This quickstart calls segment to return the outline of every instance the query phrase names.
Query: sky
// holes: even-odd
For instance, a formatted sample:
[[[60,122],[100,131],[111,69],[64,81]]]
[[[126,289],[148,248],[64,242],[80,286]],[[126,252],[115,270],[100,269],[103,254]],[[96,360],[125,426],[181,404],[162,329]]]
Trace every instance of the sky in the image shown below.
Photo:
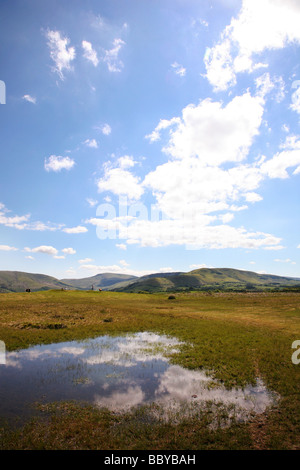
[[[105,272],[139,275],[156,272],[188,271],[202,267],[231,268],[296,277],[300,277],[299,195],[300,181],[300,2],[295,0],[73,0],[0,0],[0,269],[48,274],[60,278],[82,278]]]

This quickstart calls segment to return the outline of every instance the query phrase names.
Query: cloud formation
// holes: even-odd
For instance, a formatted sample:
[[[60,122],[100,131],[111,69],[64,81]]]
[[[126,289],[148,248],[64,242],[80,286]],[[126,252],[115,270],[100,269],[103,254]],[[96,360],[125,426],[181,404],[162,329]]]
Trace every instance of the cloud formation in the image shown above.
[[[75,165],[75,161],[69,157],[65,157],[61,156],[51,155],[48,159],[46,158],[44,162],[44,166],[45,170],[49,172],[50,171],[59,172],[64,169],[66,170],[70,170]]]
[[[83,50],[84,51],[83,56],[89,61],[96,67],[98,66],[99,60],[97,56],[97,53],[93,48],[91,43],[87,41],[83,40],[82,42],[82,46]]]
[[[243,72],[252,72],[256,69],[269,66],[256,60],[261,53],[267,50],[281,49],[287,45],[295,42],[300,43],[300,31],[299,27],[300,17],[300,4],[295,0],[243,0],[241,9],[237,18],[232,18],[231,23],[223,30],[219,42],[211,48],[207,48],[204,60],[207,78],[216,91],[222,91],[236,84],[236,74]]]
[[[72,62],[75,58],[76,54],[75,51],[75,47],[69,45],[70,39],[66,37],[63,37],[59,31],[47,30],[46,35],[48,42],[48,46],[50,50],[50,56],[54,63],[52,70],[58,74],[61,80],[65,79],[63,73],[64,70],[68,71],[72,70]]]

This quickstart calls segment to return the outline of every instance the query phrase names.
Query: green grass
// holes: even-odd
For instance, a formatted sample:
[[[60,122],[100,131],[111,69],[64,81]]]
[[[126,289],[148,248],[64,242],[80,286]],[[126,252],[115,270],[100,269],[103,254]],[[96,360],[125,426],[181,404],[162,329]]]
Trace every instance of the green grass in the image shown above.
[[[255,382],[257,376],[261,377],[269,389],[279,393],[281,400],[270,412],[256,417],[251,422],[242,424],[234,423],[229,428],[211,429],[212,412],[208,407],[200,416],[174,424],[150,420],[146,406],[132,413],[120,415],[75,403],[53,404],[47,406],[44,418],[29,424],[20,430],[0,429],[0,446],[4,449],[22,448],[31,449],[43,448],[138,449],[300,449],[300,365],[294,365],[291,360],[293,340],[300,339],[300,293],[216,293],[209,295],[202,293],[176,293],[176,300],[168,300],[168,294],[135,294],[104,292],[49,291],[27,294],[0,294],[0,339],[4,341],[8,351],[37,344],[88,338],[106,334],[118,335],[128,332],[149,331],[171,335],[187,343],[179,352],[172,355],[171,361],[191,369],[207,369],[227,387],[240,386]],[[225,411],[219,409],[220,418]]]

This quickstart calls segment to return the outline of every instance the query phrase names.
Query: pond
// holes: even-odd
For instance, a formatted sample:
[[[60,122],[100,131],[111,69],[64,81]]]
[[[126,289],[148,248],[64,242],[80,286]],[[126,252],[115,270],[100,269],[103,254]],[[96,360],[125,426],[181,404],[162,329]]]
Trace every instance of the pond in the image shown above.
[[[166,416],[170,416],[181,408],[191,412],[208,403],[220,404],[230,408],[232,413],[242,421],[255,413],[262,413],[275,402],[276,396],[268,391],[262,381],[258,379],[255,386],[250,385],[242,389],[234,389],[228,390],[204,371],[192,371],[170,363],[167,356],[179,350],[182,344],[175,338],[148,332],[142,332],[118,337],[104,336],[93,339],[37,346],[13,352],[7,352],[5,364],[0,364],[0,416],[9,422],[17,417],[21,423],[34,414],[34,403],[43,404],[56,401],[76,400],[107,408],[115,412],[122,412],[141,405],[155,404],[167,411]]]

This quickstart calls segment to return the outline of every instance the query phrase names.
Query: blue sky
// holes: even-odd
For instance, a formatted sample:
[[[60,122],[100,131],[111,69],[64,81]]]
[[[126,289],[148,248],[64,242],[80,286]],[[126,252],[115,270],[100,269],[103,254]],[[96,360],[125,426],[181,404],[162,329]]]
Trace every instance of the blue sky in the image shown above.
[[[71,1],[2,0],[0,6],[0,102],[6,85],[5,104],[0,104],[0,269],[44,273],[60,278],[86,277],[102,272],[115,272],[140,275],[152,272],[187,271],[201,267],[226,267],[300,277],[299,196],[300,168],[300,28],[300,3],[296,0],[109,0]]]

